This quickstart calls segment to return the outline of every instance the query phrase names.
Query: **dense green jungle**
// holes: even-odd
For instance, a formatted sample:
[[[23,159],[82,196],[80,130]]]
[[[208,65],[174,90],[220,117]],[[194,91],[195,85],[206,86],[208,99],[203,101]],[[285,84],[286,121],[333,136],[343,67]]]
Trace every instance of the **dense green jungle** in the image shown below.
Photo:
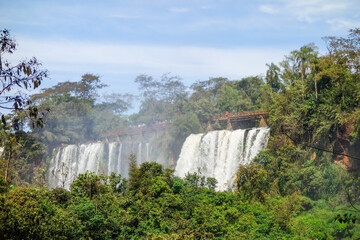
[[[351,29],[346,37],[324,37],[328,52],[321,56],[315,44],[309,44],[290,52],[279,64],[269,63],[266,76],[251,76],[236,81],[221,77],[197,82],[188,88],[182,82],[180,77],[165,74],[158,79],[148,75],[140,75],[135,80],[139,87],[140,95],[122,94],[100,95],[100,90],[107,87],[96,74],[87,73],[77,82],[61,82],[50,88],[43,89],[26,98],[23,94],[5,98],[4,93],[16,87],[26,89],[38,88],[41,82],[46,80],[48,74],[34,58],[11,67],[4,59],[3,53],[13,53],[16,44],[6,30],[1,31],[0,74],[3,88],[0,92],[2,108],[14,109],[11,113],[3,114],[1,123],[0,194],[0,239],[360,239],[360,61],[360,29]],[[239,166],[232,191],[216,192],[216,179],[202,177],[199,172],[188,173],[184,179],[174,176],[174,170],[165,168],[154,162],[138,165],[135,154],[129,155],[129,178],[114,174],[107,175],[88,172],[79,175],[68,190],[60,187],[52,189],[47,187],[47,170],[51,151],[58,146],[98,140],[103,133],[140,124],[150,124],[157,121],[172,120],[168,141],[174,156],[178,156],[182,143],[192,133],[205,132],[211,118],[218,114],[248,111],[265,109],[268,113],[267,122],[271,129],[271,135],[266,149],[258,154],[251,165]],[[125,114],[135,101],[141,101],[139,112],[129,115]],[[214,129],[224,129],[220,122],[215,122]]]

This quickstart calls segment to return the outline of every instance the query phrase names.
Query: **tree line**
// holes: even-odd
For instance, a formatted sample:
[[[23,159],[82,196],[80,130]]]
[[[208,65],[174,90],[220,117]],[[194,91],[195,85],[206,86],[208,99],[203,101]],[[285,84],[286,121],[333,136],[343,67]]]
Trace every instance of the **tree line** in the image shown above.
[[[254,76],[232,81],[222,77],[196,82],[187,90],[179,77],[166,74],[157,79],[147,75],[140,75],[134,80],[139,86],[141,106],[138,113],[128,116],[124,114],[135,97],[128,95],[114,95],[99,101],[98,90],[105,87],[98,76],[91,74],[84,74],[79,82],[64,82],[33,95],[21,104],[14,99],[8,99],[7,105],[12,103],[13,112],[3,117],[1,128],[3,152],[1,164],[1,191],[7,195],[1,198],[1,234],[10,239],[16,239],[26,235],[29,239],[60,238],[122,239],[132,238],[155,239],[272,239],[276,238],[293,239],[355,239],[360,237],[358,218],[359,181],[360,81],[359,77],[360,29],[351,29],[347,37],[326,37],[328,52],[321,56],[315,44],[308,44],[291,52],[279,64],[269,63],[265,77]],[[239,166],[232,192],[214,192],[214,179],[204,179],[197,173],[189,173],[185,179],[174,177],[172,171],[154,163],[147,163],[137,166],[133,155],[128,180],[115,175],[105,176],[88,173],[82,174],[73,183],[70,191],[44,188],[47,151],[55,146],[97,139],[102,133],[135,124],[171,119],[172,125],[168,141],[173,152],[178,154],[182,144],[189,134],[203,132],[214,115],[226,112],[239,112],[259,109],[266,110],[269,114],[268,122],[271,128],[271,135],[266,149],[259,154],[249,166]],[[18,84],[2,74],[2,82],[9,80],[10,86],[25,87],[26,76]],[[26,68],[25,75],[32,78],[34,71]],[[215,130],[223,128],[222,123],[214,123]],[[30,219],[38,219],[36,224],[30,224]],[[2,52],[15,50],[3,47]],[[31,131],[24,131],[29,123]],[[19,64],[19,73],[25,69]],[[2,36],[9,36],[7,31]]]

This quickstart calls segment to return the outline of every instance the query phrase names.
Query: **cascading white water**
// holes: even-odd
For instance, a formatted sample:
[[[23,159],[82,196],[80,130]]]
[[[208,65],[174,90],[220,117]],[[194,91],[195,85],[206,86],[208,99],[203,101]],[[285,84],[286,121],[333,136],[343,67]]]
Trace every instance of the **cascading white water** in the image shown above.
[[[265,148],[268,138],[270,130],[269,128],[253,128],[255,129],[246,130],[242,129],[233,131],[224,130],[218,131],[212,131],[205,134],[192,134],[188,137],[183,145],[175,170],[175,176],[184,177],[188,173],[198,172],[199,168],[202,176],[209,177],[213,177],[218,181],[217,190],[222,191],[231,187],[235,177],[235,175],[239,165],[244,165],[249,164],[258,153]]]
[[[71,183],[80,173],[84,173],[87,171],[98,173],[111,174],[112,172],[120,174],[124,177],[128,177],[129,153],[135,153],[137,157],[137,161],[139,165],[143,162],[148,162],[155,161],[164,165],[164,167],[169,167],[166,161],[167,157],[164,150],[158,151],[156,155],[152,153],[152,144],[139,142],[135,143],[129,143],[113,142],[109,143],[99,142],[94,143],[77,145],[70,145],[57,149],[50,163],[48,175],[48,180],[50,187],[55,187],[60,186],[69,189]]]
[[[181,153],[175,169],[175,176],[184,177],[188,173],[198,172],[199,167],[203,176],[216,178],[218,182],[217,186],[217,190],[225,190],[232,186],[236,171],[239,165],[245,165],[251,162],[258,152],[264,149],[267,143],[269,132],[269,128],[255,128],[248,130],[240,130],[230,131],[226,130],[216,131],[212,131],[205,134],[191,134],[186,140],[182,147]],[[165,167],[170,167],[171,163],[169,160],[168,151],[163,145],[156,145],[156,143],[142,142],[133,143],[125,142],[113,142],[109,143],[99,142],[86,144],[76,145],[68,145],[57,150],[50,162],[48,178],[50,187],[62,186],[68,189],[73,180],[81,173],[88,171],[99,173],[109,174],[113,172],[120,174],[124,177],[128,176],[129,157],[130,153],[136,153],[138,164],[152,161],[160,163]]]

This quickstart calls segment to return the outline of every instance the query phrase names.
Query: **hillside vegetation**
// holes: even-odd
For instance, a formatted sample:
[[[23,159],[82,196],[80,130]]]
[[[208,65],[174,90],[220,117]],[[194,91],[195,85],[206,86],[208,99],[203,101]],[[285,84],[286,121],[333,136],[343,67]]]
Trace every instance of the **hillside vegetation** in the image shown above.
[[[15,111],[6,117],[7,124],[1,123],[1,143],[4,148],[0,164],[0,238],[11,239],[360,239],[360,181],[359,177],[360,141],[360,29],[352,29],[347,37],[325,37],[329,53],[320,56],[314,44],[308,44],[291,52],[278,64],[270,63],[265,77],[256,76],[235,80],[223,78],[212,78],[194,83],[189,92],[178,77],[165,74],[159,80],[143,74],[134,81],[139,84],[141,106],[139,112],[128,116],[123,115],[135,96],[119,95],[100,99],[96,91],[104,87],[98,76],[86,74],[76,83],[64,82],[32,96],[32,102],[37,104],[39,112],[44,112],[42,129],[31,125],[31,131],[25,133],[27,123],[34,121],[21,111]],[[189,134],[203,132],[213,116],[227,112],[238,112],[266,109],[271,133],[267,148],[256,157],[253,163],[247,166],[239,166],[233,191],[215,193],[216,179],[201,177],[200,172],[190,173],[183,179],[173,176],[173,170],[167,169],[156,163],[143,163],[138,167],[135,154],[129,157],[130,167],[128,180],[114,174],[107,176],[88,172],[79,176],[73,183],[69,191],[61,188],[50,189],[46,187],[47,154],[56,146],[94,140],[107,131],[139,124],[151,124],[158,121],[171,120],[172,124],[168,141],[173,154],[178,156],[182,143]],[[214,129],[223,129],[222,123],[215,122]],[[18,129],[11,128],[9,122],[18,122]]]

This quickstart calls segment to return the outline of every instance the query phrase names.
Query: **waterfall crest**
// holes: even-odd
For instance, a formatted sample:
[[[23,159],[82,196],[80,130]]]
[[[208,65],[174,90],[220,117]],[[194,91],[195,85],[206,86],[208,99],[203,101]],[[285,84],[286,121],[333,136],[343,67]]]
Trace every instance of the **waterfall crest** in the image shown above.
[[[212,131],[205,134],[192,134],[188,137],[183,145],[175,170],[175,176],[184,177],[188,173],[198,172],[199,167],[202,175],[206,177],[213,177],[218,181],[217,190],[222,191],[227,189],[232,186],[238,166],[249,164],[258,153],[266,147],[270,130],[269,128],[252,128],[254,129],[247,130],[241,129],[233,131],[226,130],[216,131]]]

